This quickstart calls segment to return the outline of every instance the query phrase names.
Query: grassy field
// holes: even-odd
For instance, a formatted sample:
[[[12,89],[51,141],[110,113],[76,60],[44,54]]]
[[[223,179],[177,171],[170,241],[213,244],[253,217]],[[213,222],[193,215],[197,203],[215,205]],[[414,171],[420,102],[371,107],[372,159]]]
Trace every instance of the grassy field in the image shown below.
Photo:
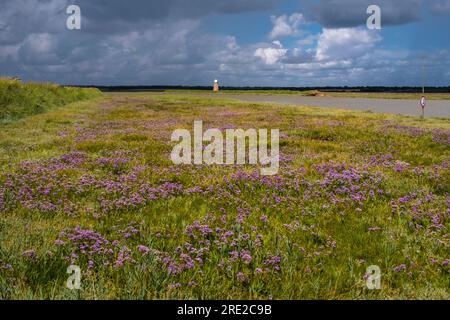
[[[392,93],[382,92],[378,93],[376,92],[372,93],[368,92],[324,92],[316,90],[301,91],[281,90],[222,90],[215,95],[222,95],[225,99],[227,94],[241,94],[264,95],[294,95],[312,97],[329,97],[352,98],[386,99],[397,99],[418,100],[424,95],[421,93]],[[426,93],[425,95],[428,100],[450,100],[450,93]],[[165,90],[166,92],[173,93],[212,93],[212,90],[183,90]]]
[[[84,88],[64,87],[48,83],[25,83],[15,80],[0,79],[0,123],[12,121],[31,115],[43,113],[69,103],[93,98],[102,95],[98,89]]]
[[[312,96],[316,96],[321,94],[321,92],[314,90],[303,91],[281,90],[229,90],[221,90],[213,94],[219,95],[234,94],[245,94],[266,95],[289,95]],[[213,93],[212,90],[199,90],[177,89],[172,89],[168,90],[164,90],[165,92],[172,93]]]
[[[449,195],[450,119],[426,119],[317,108],[252,104],[204,97],[142,93],[138,94],[113,94],[73,104],[0,126],[0,299],[230,299],[450,299],[449,254],[450,200]],[[171,134],[177,127],[192,130],[194,120],[203,120],[204,128],[255,128],[280,129],[281,166],[278,176],[262,177],[255,166],[175,166],[170,162]],[[382,290],[368,290],[365,284],[366,268],[378,264],[382,273]],[[66,289],[67,268],[72,263],[82,269],[81,290]]]

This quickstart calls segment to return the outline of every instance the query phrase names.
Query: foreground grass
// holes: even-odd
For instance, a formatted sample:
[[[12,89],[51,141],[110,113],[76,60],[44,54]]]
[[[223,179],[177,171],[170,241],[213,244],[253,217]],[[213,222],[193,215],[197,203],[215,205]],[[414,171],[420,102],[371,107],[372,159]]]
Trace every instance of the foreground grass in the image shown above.
[[[449,299],[449,173],[448,166],[450,121],[445,119],[426,119],[317,108],[262,105],[192,96],[145,94],[114,94],[92,101],[80,102],[3,126],[0,135],[0,298],[9,299],[168,299],[210,298],[297,299]],[[169,157],[172,146],[170,135],[176,127],[192,130],[193,120],[203,120],[205,128],[277,128],[281,130],[282,165],[276,177],[260,177],[256,167],[196,166],[173,166]],[[382,271],[382,290],[369,291],[365,286],[365,272],[369,265],[378,265]],[[72,291],[66,288],[66,269],[72,263],[82,268],[82,291]]]

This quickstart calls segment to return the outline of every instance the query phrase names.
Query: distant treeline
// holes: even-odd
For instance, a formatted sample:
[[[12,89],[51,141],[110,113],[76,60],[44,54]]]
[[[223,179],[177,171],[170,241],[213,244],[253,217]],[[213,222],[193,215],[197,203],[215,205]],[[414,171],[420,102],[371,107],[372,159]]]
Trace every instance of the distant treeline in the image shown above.
[[[422,87],[384,87],[380,86],[374,87],[237,87],[225,86],[220,88],[223,91],[229,90],[250,91],[268,91],[272,90],[297,91],[306,91],[317,90],[323,92],[355,92],[374,93],[378,92],[391,93],[422,93]],[[94,87],[106,92],[123,91],[159,91],[161,92],[167,90],[212,90],[213,86],[88,86],[90,87]],[[450,86],[446,87],[425,87],[425,93],[450,93]]]

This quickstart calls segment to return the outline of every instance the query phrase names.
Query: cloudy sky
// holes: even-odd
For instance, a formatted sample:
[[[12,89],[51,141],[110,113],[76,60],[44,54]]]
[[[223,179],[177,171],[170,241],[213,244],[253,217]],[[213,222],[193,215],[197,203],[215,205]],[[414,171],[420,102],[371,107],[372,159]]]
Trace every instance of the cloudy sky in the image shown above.
[[[374,85],[397,86],[411,85],[450,86],[450,0],[231,0],[0,0],[0,75],[18,76],[24,80],[49,81],[67,84],[122,85],[210,85],[216,77],[222,85],[237,86],[313,86]],[[382,30],[369,30],[366,26],[367,8],[371,3],[381,7]],[[81,30],[67,30],[67,6],[75,4],[81,8]]]

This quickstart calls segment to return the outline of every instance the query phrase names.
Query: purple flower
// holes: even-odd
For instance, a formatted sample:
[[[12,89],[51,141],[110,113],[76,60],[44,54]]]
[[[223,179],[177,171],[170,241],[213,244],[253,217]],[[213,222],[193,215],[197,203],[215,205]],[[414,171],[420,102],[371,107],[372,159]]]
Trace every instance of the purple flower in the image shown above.
[[[242,261],[246,264],[250,264],[252,260],[252,255],[251,257],[250,252],[246,251],[242,251],[240,255]]]
[[[406,270],[406,265],[404,264],[402,264],[392,269],[396,272],[399,272],[405,270]]]
[[[35,251],[30,249],[31,250],[27,250],[22,253],[22,256],[29,258],[32,260],[36,260],[37,256]]]
[[[247,276],[242,272],[239,272],[237,275],[237,280],[242,283],[247,282],[248,280]]]
[[[231,231],[227,231],[222,235],[225,237],[232,237],[234,234],[235,233]]]
[[[174,284],[169,284],[168,287],[169,290],[180,288],[182,286],[181,283],[176,283]]]
[[[250,235],[246,233],[247,234],[243,234],[242,236],[242,240],[244,241],[248,241],[250,239]]]
[[[61,246],[65,245],[65,242],[62,240],[58,239],[54,241],[54,244],[57,246]]]
[[[145,255],[146,254],[151,250],[147,247],[143,245],[139,245],[138,247],[138,251],[143,254]]]
[[[255,274],[259,274],[263,273],[263,270],[260,268],[256,268],[255,270]]]

